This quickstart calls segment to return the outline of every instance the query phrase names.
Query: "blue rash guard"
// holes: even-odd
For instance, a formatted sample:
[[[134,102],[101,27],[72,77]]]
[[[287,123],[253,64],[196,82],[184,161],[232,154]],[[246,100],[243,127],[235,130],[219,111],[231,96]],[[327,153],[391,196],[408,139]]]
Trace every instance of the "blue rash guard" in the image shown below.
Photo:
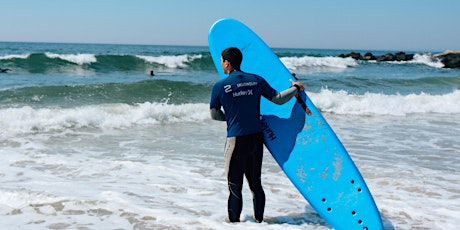
[[[229,76],[221,80],[214,85],[211,96],[210,108],[219,110],[223,107],[227,124],[227,137],[231,137],[247,135],[257,133],[262,131],[262,127],[260,119],[260,101],[262,96],[270,100],[279,93],[274,89],[260,76],[235,70],[229,74]]]

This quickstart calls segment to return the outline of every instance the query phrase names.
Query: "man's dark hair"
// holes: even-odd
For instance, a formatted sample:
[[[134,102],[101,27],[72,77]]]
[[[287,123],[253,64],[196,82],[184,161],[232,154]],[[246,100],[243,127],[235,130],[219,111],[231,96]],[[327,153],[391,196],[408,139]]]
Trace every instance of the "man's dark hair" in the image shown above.
[[[237,70],[240,70],[240,66],[242,62],[243,57],[242,53],[238,48],[234,47],[230,47],[222,51],[222,55],[221,53],[223,59],[229,61],[232,67]]]

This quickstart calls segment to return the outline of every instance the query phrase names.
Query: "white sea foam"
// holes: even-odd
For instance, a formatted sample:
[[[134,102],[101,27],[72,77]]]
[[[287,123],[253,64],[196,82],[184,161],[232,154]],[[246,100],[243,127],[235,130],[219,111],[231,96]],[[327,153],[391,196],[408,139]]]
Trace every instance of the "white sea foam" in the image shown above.
[[[415,54],[413,60],[409,61],[411,63],[416,63],[423,64],[436,68],[443,68],[444,66],[444,64],[438,59],[432,57],[434,56],[427,54]]]
[[[138,105],[116,104],[93,105],[74,108],[48,108],[36,109],[28,106],[20,108],[9,108],[0,110],[0,131],[0,140],[8,136],[19,134],[39,132],[60,131],[70,128],[81,128],[90,127],[103,129],[108,128],[123,129],[134,125],[157,124],[187,122],[202,121],[209,118],[208,105],[204,104],[191,104],[173,105],[161,103],[152,103],[146,102]]]
[[[0,139],[4,139],[12,135],[27,133],[56,131],[68,129],[89,127],[105,129],[125,129],[136,125],[155,124],[165,124],[191,122],[202,122],[209,119],[208,104],[187,104],[175,105],[163,103],[154,103],[146,102],[138,105],[115,104],[91,105],[73,108],[42,108],[38,109],[27,106],[19,108],[6,108],[0,110]],[[364,115],[380,115],[403,116],[410,114],[428,114],[432,113],[447,114],[460,114],[460,90],[441,95],[420,94],[400,95],[388,95],[372,93],[367,93],[363,95],[356,95],[341,91],[332,91],[327,88],[318,93],[308,93],[311,99],[321,111],[339,114]]]
[[[157,56],[149,56],[137,55],[135,56],[149,63],[156,63],[164,65],[169,68],[183,68],[188,66],[186,64],[196,59],[202,58],[202,55],[191,55],[183,54],[185,55],[181,55],[173,56],[175,55]]]
[[[10,54],[12,55],[8,55],[0,56],[0,60],[18,59],[25,59],[29,58],[30,54],[16,54],[18,55]]]
[[[285,57],[279,58],[287,68],[291,70],[295,70],[300,68],[311,67],[323,67],[334,68],[345,69],[349,67],[357,66],[358,62],[351,58],[329,57],[318,57],[305,56],[301,57]]]
[[[435,68],[443,68],[444,66],[444,64],[438,59],[434,57],[432,56],[434,55],[423,53],[418,53],[414,55],[412,60],[406,61],[391,61],[387,63],[398,64],[405,64],[409,63],[414,64],[421,64],[429,66]],[[375,63],[378,61],[372,60],[374,61],[369,61]]]
[[[47,52],[44,54],[49,58],[55,58],[60,59],[74,63],[78,64],[79,65],[88,64],[92,63],[97,62],[96,56],[93,54],[58,54]]]
[[[332,91],[328,89],[322,89],[320,93],[308,93],[311,99],[320,110],[333,113],[342,114],[367,115],[388,115],[403,116],[409,114],[424,113],[456,114],[460,113],[460,90],[456,90],[450,93],[439,95],[432,95],[423,93],[419,94],[399,95],[388,95],[376,93],[367,93],[363,95],[354,95],[342,90],[340,91]]]
[[[252,218],[252,196],[245,182],[243,190],[244,205],[240,224],[226,224],[226,207],[228,192],[224,175],[223,148],[225,141],[225,122],[185,123],[181,124],[149,124],[123,129],[96,131],[89,129],[61,134],[57,132],[41,132],[16,137],[2,142],[0,168],[0,225],[6,229],[30,228],[35,229],[112,229],[116,228],[129,229],[266,229],[275,230],[298,229],[329,229],[328,225],[316,213],[290,182],[267,152],[264,157],[262,180],[267,198],[264,223],[256,224]],[[385,229],[456,229],[460,223],[458,207],[459,197],[458,167],[459,161],[458,143],[454,134],[458,133],[459,123],[448,115],[416,116],[411,119],[404,117],[369,117],[328,114],[328,120],[334,127],[362,173],[373,195],[383,218]]]

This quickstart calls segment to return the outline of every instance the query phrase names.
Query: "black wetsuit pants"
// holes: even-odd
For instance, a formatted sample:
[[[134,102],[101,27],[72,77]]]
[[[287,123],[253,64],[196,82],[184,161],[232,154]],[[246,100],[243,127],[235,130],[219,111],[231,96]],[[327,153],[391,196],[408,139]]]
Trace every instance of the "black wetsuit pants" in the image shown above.
[[[245,175],[253,195],[254,217],[257,222],[262,222],[265,204],[265,196],[261,182],[261,170],[263,155],[263,134],[261,133],[227,138],[227,141],[225,149],[226,169],[229,192],[228,205],[228,210],[229,220],[232,222],[239,222],[240,215],[242,210],[243,201],[242,200],[242,188],[244,175]]]

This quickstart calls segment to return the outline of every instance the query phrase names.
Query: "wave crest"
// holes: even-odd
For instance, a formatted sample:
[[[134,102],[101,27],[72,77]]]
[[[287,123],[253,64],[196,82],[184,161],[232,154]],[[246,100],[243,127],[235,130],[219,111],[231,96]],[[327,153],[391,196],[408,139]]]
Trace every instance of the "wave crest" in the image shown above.
[[[334,92],[328,89],[323,89],[318,93],[308,93],[314,103],[321,111],[339,114],[364,115],[384,115],[403,116],[411,114],[420,113],[460,114],[460,89],[447,94],[437,95],[425,94],[427,93],[403,95],[398,94],[394,95],[388,95],[376,93],[367,93],[363,95],[354,95],[342,90]]]
[[[25,59],[29,58],[30,54],[10,54],[12,55],[8,55],[0,56],[0,60],[4,60],[19,59]]]
[[[323,67],[336,68],[345,69],[349,67],[353,67],[358,65],[357,61],[351,58],[330,57],[318,57],[305,56],[301,57],[281,57],[280,59],[287,68],[291,70],[295,70],[299,68],[306,67]]]
[[[438,59],[433,58],[433,56],[432,55],[424,54],[415,54],[413,60],[409,61],[409,63],[425,64],[425,65],[436,68],[443,68],[444,66],[444,64]]]
[[[208,105],[203,103],[174,105],[173,104],[144,102],[140,104],[132,105],[117,103],[112,104],[94,105],[72,108],[46,108],[36,109],[29,106],[25,106],[20,108],[9,108],[0,110],[0,115],[2,118],[0,121],[0,139],[5,139],[11,136],[41,132],[59,131],[63,131],[67,129],[92,128],[111,129],[122,129],[130,127],[134,125],[156,124],[190,122],[200,122],[209,119]]]
[[[202,58],[202,54],[195,55],[191,55],[186,54],[182,55],[176,55],[156,56],[149,56],[137,55],[135,56],[149,63],[155,63],[164,65],[169,68],[179,68],[177,67],[184,68],[188,66],[185,64],[192,62],[193,60]]]
[[[60,59],[80,65],[93,63],[96,62],[97,62],[96,56],[93,54],[57,54],[53,53],[47,52],[45,54],[48,58],[55,59]]]

